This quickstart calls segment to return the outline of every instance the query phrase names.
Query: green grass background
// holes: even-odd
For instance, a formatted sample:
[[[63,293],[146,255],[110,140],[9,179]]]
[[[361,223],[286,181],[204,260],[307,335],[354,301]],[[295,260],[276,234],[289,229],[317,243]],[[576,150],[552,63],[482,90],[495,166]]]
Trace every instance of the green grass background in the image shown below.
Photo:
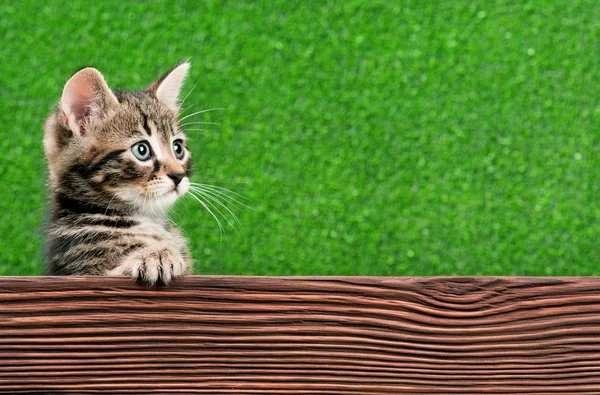
[[[253,209],[236,210],[247,236],[242,237],[229,228],[222,240],[214,219],[192,201],[179,202],[174,218],[189,236],[198,274],[304,275],[598,275],[600,271],[600,144],[599,119],[600,2],[594,1],[330,1],[95,1],[19,1],[0,4],[0,131],[0,238],[0,275],[31,275],[43,273],[43,224],[47,209],[45,161],[42,146],[42,122],[60,96],[64,82],[80,67],[91,64],[101,70],[111,87],[139,89],[183,58],[191,57],[192,68],[185,92],[198,83],[186,101],[191,111],[225,106],[227,110],[199,115],[194,121],[219,122],[203,131],[189,131],[197,170],[194,181],[209,181],[245,195]]]

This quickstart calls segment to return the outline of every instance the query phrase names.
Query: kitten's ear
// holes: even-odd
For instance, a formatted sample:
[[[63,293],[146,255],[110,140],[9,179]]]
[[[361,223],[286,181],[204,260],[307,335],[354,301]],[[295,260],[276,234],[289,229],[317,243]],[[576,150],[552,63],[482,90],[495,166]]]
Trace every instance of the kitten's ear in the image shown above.
[[[162,102],[175,111],[179,111],[178,98],[184,81],[188,73],[191,64],[187,62],[178,64],[152,84],[148,89],[151,92]]]
[[[73,75],[67,82],[64,87],[60,103],[60,107],[64,114],[66,126],[79,136],[83,136],[91,123],[100,118],[110,109],[118,105],[118,100],[108,86],[100,72],[94,68],[84,68]]]

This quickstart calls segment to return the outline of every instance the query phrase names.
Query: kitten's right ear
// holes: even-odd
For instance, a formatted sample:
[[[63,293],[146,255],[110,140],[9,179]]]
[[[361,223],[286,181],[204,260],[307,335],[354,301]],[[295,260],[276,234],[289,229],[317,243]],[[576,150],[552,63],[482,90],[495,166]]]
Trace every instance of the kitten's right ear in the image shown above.
[[[186,61],[175,66],[151,85],[148,89],[151,92],[163,103],[177,113],[179,110],[178,98],[184,81],[190,68],[190,63]]]
[[[108,86],[100,72],[94,68],[84,68],[76,73],[69,79],[65,85],[60,102],[60,107],[63,113],[66,126],[75,134],[79,136],[83,136],[93,122],[99,119],[111,108],[118,105],[118,100]]]

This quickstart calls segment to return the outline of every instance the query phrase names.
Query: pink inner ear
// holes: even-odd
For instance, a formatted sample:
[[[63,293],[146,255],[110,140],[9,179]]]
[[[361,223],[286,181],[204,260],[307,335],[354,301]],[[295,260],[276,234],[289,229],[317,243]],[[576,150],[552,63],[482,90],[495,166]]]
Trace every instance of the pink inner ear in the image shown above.
[[[79,127],[82,128],[86,117],[90,114],[90,108],[91,100],[82,98],[80,98],[75,101],[71,107],[71,110],[76,120]]]
[[[80,135],[84,135],[86,131],[85,128],[85,119],[89,116],[90,112],[90,106],[91,100],[85,100],[81,98],[72,103],[70,110],[74,118],[75,122],[78,126]],[[68,125],[69,122],[67,117],[65,116]]]
[[[80,130],[82,136],[85,132],[85,127],[84,129],[85,120],[90,114],[91,109],[90,104],[91,106],[95,93],[92,85],[85,82],[79,85],[76,85],[73,95],[73,101],[70,109]]]

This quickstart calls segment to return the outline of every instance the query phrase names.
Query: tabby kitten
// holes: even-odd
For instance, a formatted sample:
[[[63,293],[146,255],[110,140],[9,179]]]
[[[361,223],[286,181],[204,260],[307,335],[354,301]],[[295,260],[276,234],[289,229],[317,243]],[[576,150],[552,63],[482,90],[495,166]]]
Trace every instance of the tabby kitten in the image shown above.
[[[192,260],[184,238],[165,215],[166,209],[190,189],[191,155],[186,146],[186,138],[178,124],[178,97],[184,80],[190,67],[189,63],[180,63],[144,90],[132,92],[111,91],[100,72],[93,68],[85,68],[73,75],[66,83],[59,103],[45,123],[44,147],[49,167],[49,181],[52,200],[52,211],[47,233],[47,261],[48,275],[127,275],[148,284],[169,283],[173,278],[190,272]]]

